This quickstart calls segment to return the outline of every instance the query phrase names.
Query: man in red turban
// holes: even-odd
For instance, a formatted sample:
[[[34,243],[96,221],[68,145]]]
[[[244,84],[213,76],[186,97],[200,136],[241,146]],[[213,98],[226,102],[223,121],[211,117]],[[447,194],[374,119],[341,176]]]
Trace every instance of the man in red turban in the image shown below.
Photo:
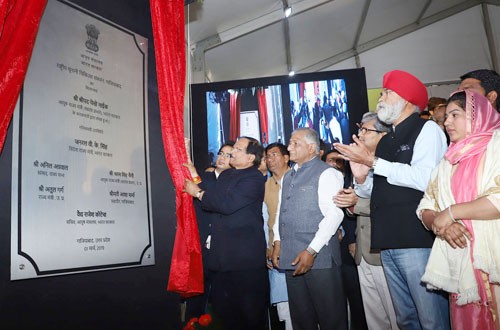
[[[375,155],[371,155],[369,151],[357,137],[353,136],[354,143],[348,146],[335,143],[335,148],[343,154],[344,158],[359,165],[366,174],[366,178],[362,184],[355,183],[355,191],[360,192],[371,193],[371,211],[372,231],[371,249],[380,250],[383,267],[396,314],[398,326],[402,329],[449,329],[448,299],[438,292],[427,291],[420,280],[424,272],[435,236],[424,228],[417,217],[416,209],[426,189],[432,171],[442,158],[447,148],[445,134],[435,122],[421,119],[419,113],[427,104],[427,91],[425,86],[418,78],[404,71],[394,70],[385,74],[383,80],[383,89],[377,105],[377,113],[380,120],[392,126],[392,131],[382,137],[376,149]]]

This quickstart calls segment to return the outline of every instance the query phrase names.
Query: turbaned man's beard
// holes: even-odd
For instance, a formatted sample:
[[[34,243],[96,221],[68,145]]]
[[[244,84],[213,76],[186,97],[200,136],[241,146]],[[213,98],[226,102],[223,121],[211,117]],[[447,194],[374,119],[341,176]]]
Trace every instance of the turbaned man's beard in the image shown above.
[[[389,104],[382,101],[379,102],[376,109],[379,120],[380,120],[386,124],[391,125],[399,118],[403,110],[404,106],[404,101],[400,100],[397,104]]]

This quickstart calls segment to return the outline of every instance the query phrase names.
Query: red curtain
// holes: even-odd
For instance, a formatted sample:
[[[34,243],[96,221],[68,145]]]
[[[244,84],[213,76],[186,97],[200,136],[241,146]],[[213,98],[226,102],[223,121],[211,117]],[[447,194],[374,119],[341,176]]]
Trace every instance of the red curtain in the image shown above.
[[[314,81],[313,83],[314,89],[314,95],[317,96],[318,96],[320,92],[319,91],[319,83],[318,81]]]
[[[186,64],[184,25],[184,0],[150,0],[156,60],[156,64],[162,133],[165,156],[176,191],[177,228],[167,290],[177,292],[186,297],[198,294],[203,292],[203,274],[200,244],[192,197],[182,192],[185,178],[189,178],[189,171],[181,165],[187,161],[184,140],[184,124],[183,119]]]
[[[302,97],[302,100],[305,96],[304,92],[305,90],[305,83],[301,82],[300,84],[299,82],[299,95],[301,99]]]
[[[231,141],[235,141],[239,137],[240,131],[240,122],[241,102],[241,98],[239,92],[235,91],[235,92],[230,94],[230,132],[229,137]]]
[[[260,87],[257,91],[258,106],[259,114],[259,118],[261,133],[261,142],[263,145],[267,145],[269,141],[268,124],[268,117],[266,97],[265,89],[261,88]]]
[[[47,0],[0,0],[0,153],[2,151],[7,131],[26,73],[34,45],[40,21],[47,2]]]

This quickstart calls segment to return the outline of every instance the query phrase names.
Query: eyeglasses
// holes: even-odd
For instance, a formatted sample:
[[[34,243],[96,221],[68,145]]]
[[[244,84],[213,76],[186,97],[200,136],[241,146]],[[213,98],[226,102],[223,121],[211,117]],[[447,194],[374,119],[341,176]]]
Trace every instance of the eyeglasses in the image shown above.
[[[221,156],[225,158],[229,158],[227,159],[231,158],[231,154],[229,153],[225,153],[221,151],[216,155]]]
[[[358,130],[358,135],[365,134],[368,132],[372,132],[381,133],[383,132],[375,129],[372,129],[364,127],[360,127]]]

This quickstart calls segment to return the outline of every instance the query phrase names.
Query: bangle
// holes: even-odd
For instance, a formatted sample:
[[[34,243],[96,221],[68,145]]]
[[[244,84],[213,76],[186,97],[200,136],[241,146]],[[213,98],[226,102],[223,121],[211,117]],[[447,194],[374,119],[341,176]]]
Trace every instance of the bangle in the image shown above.
[[[454,217],[451,210],[451,206],[449,206],[448,209],[448,213],[450,217],[453,222],[457,222],[457,221]]]
[[[201,178],[198,174],[198,176],[194,177],[192,180],[193,183],[198,184],[202,182]]]
[[[307,252],[311,254],[315,259],[317,255],[317,252],[312,249],[312,248],[308,246],[306,249]]]

